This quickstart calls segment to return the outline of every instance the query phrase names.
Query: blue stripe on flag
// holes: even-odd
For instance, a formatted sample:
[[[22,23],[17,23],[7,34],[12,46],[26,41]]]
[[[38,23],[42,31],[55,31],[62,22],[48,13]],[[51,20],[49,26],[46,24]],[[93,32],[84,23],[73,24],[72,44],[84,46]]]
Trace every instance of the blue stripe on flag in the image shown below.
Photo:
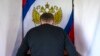
[[[27,4],[23,7],[22,16],[23,21],[28,11],[31,6],[35,1],[36,0],[27,0],[26,3]]]
[[[67,25],[66,26],[64,30],[66,34],[70,34],[69,33],[74,22],[74,18],[73,20],[74,16],[74,13],[72,9],[72,12]]]

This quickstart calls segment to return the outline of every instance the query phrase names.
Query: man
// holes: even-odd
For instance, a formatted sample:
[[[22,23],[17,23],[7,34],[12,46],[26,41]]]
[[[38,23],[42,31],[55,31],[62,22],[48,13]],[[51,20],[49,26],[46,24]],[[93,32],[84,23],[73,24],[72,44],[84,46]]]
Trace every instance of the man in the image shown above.
[[[64,56],[64,49],[66,49],[69,55],[70,56],[78,56],[78,54],[76,50],[75,51],[75,47],[74,47],[69,39],[69,37],[64,33],[63,29],[56,26],[53,26],[54,22],[54,16],[50,13],[43,13],[40,17],[41,25],[31,29],[31,30],[28,31],[24,39],[23,40],[21,45],[17,53],[17,56],[25,56],[25,55],[30,48],[30,50],[31,56]]]

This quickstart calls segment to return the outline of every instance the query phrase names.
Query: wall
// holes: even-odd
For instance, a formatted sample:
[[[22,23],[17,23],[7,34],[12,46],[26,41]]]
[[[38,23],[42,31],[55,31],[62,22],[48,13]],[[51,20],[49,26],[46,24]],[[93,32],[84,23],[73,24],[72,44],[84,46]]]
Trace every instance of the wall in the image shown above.
[[[22,7],[21,2],[22,4],[21,0],[0,0],[0,56],[11,56],[14,48],[15,40],[16,42],[17,32],[20,24],[21,16],[21,9],[22,9],[21,5]]]

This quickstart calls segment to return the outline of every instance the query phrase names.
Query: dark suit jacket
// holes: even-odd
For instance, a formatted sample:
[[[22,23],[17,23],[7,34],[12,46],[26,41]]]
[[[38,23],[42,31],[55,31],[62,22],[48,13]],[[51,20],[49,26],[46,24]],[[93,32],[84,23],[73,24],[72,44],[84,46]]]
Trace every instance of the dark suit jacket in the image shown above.
[[[63,29],[62,29],[58,27],[47,24],[43,24],[45,25],[41,25],[37,27],[33,28],[27,32],[27,33],[24,39],[23,40],[21,45],[17,53],[17,56],[25,56],[25,55],[30,48],[30,50],[31,56],[64,56],[64,49],[66,49],[69,55],[70,56],[77,56],[78,54],[76,50],[75,51],[75,47],[74,47],[69,39],[69,36],[68,38],[67,34],[64,33]]]

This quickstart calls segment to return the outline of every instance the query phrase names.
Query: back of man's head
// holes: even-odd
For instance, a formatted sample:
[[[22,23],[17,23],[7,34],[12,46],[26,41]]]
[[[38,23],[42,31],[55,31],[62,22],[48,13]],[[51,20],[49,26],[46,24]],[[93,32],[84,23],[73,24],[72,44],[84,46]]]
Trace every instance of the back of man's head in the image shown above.
[[[42,24],[46,23],[50,24],[48,23],[53,24],[54,22],[54,18],[53,14],[49,13],[43,13],[40,17],[41,23],[44,23]]]
[[[49,13],[43,13],[40,17],[41,20],[47,20],[45,21],[50,20],[54,20],[54,18],[53,14]]]

